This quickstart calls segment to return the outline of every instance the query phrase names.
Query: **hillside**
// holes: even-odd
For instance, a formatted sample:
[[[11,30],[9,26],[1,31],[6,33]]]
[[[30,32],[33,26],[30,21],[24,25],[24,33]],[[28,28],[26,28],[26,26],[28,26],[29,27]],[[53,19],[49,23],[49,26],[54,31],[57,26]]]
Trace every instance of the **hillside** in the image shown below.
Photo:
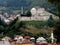
[[[0,0],[0,6],[6,6],[11,7],[9,6],[13,7],[11,6],[15,7],[18,6],[16,7],[26,6],[24,7],[29,6],[40,5],[40,6],[48,2],[46,1],[48,0],[36,0],[38,1],[34,0]]]
[[[0,7],[5,7],[9,9],[21,9],[21,7],[24,7],[26,9],[30,9],[35,6],[39,6],[45,8],[47,10],[56,12],[54,11],[56,11],[56,7],[48,2],[47,0],[36,0],[38,1],[34,0],[0,0]],[[1,9],[0,8],[0,10],[1,10]]]

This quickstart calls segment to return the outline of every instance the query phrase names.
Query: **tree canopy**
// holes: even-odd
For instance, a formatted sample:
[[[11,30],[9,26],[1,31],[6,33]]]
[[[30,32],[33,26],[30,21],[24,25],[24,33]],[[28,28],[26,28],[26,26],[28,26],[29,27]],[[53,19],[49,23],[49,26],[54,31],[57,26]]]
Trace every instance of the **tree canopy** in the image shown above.
[[[47,0],[50,2],[54,4],[55,4],[56,8],[57,6],[58,11],[59,12],[54,14],[57,15],[59,17],[59,21],[56,21],[54,25],[55,28],[54,33],[56,39],[57,37],[57,42],[60,42],[60,37],[59,39],[60,35],[59,36],[60,32],[60,0]]]
[[[56,7],[58,11],[56,11],[58,12],[54,14],[60,17],[60,0],[47,0],[53,4],[55,4]]]
[[[54,25],[54,20],[52,16],[51,14],[48,20],[48,27],[53,27]]]

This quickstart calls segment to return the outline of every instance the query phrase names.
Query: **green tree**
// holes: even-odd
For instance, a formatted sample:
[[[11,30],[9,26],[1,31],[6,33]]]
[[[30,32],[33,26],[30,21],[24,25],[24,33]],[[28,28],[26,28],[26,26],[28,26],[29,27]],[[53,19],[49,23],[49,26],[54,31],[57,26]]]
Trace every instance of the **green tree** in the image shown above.
[[[58,21],[59,22],[55,22],[55,25],[54,36],[57,40],[57,42],[60,42],[60,34],[59,36],[60,32],[60,22]]]
[[[0,25],[0,33],[4,32],[4,28],[5,30],[4,26]]]
[[[27,11],[26,16],[31,17],[31,15],[32,15],[30,11]]]
[[[60,0],[47,0],[53,4],[55,4],[56,7],[58,11],[58,13],[56,13],[52,12],[56,15],[59,16],[60,19]]]
[[[10,22],[10,24],[6,26],[5,27],[4,31],[4,35],[7,35],[11,37],[15,37],[13,35],[19,32],[17,27],[15,27],[19,25],[17,22],[18,20],[18,16],[17,18]],[[15,24],[17,23],[17,25]],[[11,34],[11,35],[10,36],[10,34]]]
[[[17,18],[10,22],[9,26],[11,26],[15,24],[18,20],[18,16]]]
[[[59,21],[58,21],[54,24],[55,28],[54,34],[57,39],[57,42],[60,42],[60,37],[59,39],[60,35],[59,37],[60,31],[60,0],[47,0],[50,2],[56,5],[58,11],[59,12],[54,14],[57,15],[59,17]]]
[[[3,38],[5,36],[1,34],[0,33],[0,38]]]
[[[54,20],[52,16],[51,14],[48,20],[48,27],[53,27],[54,25]]]
[[[11,37],[12,38],[14,38],[14,35],[17,34],[25,34],[21,32],[23,31],[19,28],[25,29],[25,23],[21,21],[20,23],[18,20],[18,16],[16,19],[11,22],[8,26],[6,26],[4,33],[4,35],[7,35]]]

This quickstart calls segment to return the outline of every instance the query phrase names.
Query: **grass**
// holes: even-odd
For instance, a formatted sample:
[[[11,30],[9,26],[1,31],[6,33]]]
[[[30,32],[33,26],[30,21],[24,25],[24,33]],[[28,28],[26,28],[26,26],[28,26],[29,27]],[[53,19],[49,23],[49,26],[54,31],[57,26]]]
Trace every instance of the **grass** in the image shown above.
[[[46,33],[46,34],[50,32],[47,27],[47,29],[44,28],[45,25],[47,25],[47,21],[23,21],[26,25],[25,31],[28,32],[33,33],[31,34],[36,35],[42,32],[42,33]]]

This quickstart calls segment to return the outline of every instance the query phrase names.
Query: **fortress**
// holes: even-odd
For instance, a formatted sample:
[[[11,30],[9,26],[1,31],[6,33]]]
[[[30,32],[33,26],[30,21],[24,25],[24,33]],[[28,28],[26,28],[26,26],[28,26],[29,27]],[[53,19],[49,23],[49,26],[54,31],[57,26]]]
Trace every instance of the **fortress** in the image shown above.
[[[40,21],[47,21],[49,18],[51,14],[54,19],[60,19],[58,17],[51,13],[46,11],[44,8],[32,8],[31,11],[32,16],[30,17],[23,17],[19,16],[19,19],[22,21],[29,21],[33,20]]]
[[[12,15],[8,18],[7,18],[0,14],[0,18],[3,20],[7,23],[8,23],[13,20],[17,17],[19,18],[19,21],[33,21],[31,20],[40,21],[47,21],[49,18],[51,14],[53,18],[54,19],[58,19],[60,18],[51,13],[46,11],[44,8],[33,8],[30,10],[32,15],[33,16],[29,17],[22,16],[22,18],[20,14],[14,15]],[[4,15],[8,16],[8,14],[6,12]]]

